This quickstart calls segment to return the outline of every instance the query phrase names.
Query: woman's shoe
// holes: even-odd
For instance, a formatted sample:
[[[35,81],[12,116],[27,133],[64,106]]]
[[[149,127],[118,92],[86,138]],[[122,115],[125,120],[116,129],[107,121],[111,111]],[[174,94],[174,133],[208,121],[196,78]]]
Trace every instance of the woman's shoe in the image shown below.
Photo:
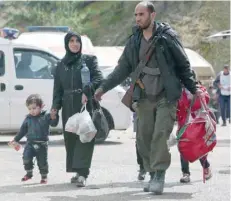
[[[79,177],[78,172],[75,177],[74,175],[71,179],[71,183],[77,183]]]
[[[77,187],[85,187],[86,185],[86,178],[82,176],[79,176],[77,181],[76,184]]]
[[[139,171],[138,178],[139,181],[145,180],[146,172],[144,169],[140,169]]]

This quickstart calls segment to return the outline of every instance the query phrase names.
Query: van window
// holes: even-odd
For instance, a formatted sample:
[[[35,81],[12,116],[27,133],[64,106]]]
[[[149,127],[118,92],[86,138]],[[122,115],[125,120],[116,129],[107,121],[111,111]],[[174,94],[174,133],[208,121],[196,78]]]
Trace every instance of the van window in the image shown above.
[[[16,73],[16,77],[20,79],[53,79],[52,70],[56,64],[58,60],[58,59],[48,53],[41,51],[29,49],[14,49],[14,54]]]
[[[0,76],[3,76],[5,73],[5,56],[3,52],[1,50],[0,53]]]

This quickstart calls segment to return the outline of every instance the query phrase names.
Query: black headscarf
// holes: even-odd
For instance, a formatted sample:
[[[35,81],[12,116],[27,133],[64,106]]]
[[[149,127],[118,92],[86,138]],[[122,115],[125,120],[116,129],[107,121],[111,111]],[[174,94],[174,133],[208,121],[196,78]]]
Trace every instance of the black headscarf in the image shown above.
[[[82,45],[81,36],[79,34],[72,32],[68,32],[65,37],[64,40],[65,47],[66,51],[66,53],[63,59],[61,60],[67,65],[71,65],[78,61],[81,57],[82,53]],[[80,43],[80,48],[79,52],[75,53],[71,52],[68,46],[70,40],[73,36],[77,37],[77,39]]]

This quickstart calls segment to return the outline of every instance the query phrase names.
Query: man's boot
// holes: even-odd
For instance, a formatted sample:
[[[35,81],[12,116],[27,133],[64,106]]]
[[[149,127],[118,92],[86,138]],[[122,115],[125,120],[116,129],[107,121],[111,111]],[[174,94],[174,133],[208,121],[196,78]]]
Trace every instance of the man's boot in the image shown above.
[[[163,193],[165,181],[165,175],[166,171],[162,170],[157,170],[155,173],[154,178],[151,180],[150,185],[149,191],[155,193],[157,195],[161,195]]]
[[[153,178],[154,178],[154,174],[156,173],[153,172],[148,173],[150,174],[150,179],[148,183],[144,185],[143,191],[145,192],[149,192],[150,190],[150,184]]]

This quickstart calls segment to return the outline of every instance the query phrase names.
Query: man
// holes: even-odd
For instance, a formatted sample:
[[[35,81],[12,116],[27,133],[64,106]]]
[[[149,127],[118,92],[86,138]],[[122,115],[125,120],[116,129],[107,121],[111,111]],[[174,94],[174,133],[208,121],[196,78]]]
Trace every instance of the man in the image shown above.
[[[145,54],[149,46],[153,39],[157,39],[155,45],[155,49],[143,71],[140,77],[145,89],[143,90],[141,86],[136,83],[133,95],[134,99],[133,107],[136,111],[139,119],[138,123],[137,144],[139,151],[143,159],[145,171],[151,173],[151,178],[147,186],[145,186],[144,191],[154,192],[156,194],[162,194],[163,192],[166,171],[170,165],[171,158],[167,144],[167,141],[172,130],[176,119],[176,103],[181,94],[181,81],[191,93],[200,95],[201,92],[197,89],[195,80],[194,80],[188,59],[180,42],[176,39],[176,35],[169,25],[155,22],[156,11],[153,4],[149,2],[140,2],[135,9],[136,26],[134,27],[133,32],[126,45],[123,53],[118,62],[118,66],[113,71],[96,91],[95,96],[95,100],[100,100],[104,93],[118,85],[135,70],[138,65],[139,61],[144,60]],[[139,90],[139,96],[136,95]]]
[[[222,120],[223,122],[222,126],[226,126],[226,118],[229,118],[229,124],[230,122],[230,99],[231,89],[231,85],[230,81],[231,77],[228,65],[225,65],[223,71],[220,72],[216,78],[214,82],[214,86],[218,88],[220,92],[219,99],[220,108]]]
[[[32,54],[29,52],[23,52],[21,56],[21,60],[18,64],[16,70],[16,74],[17,78],[32,79],[33,79],[35,74],[31,69],[30,67],[32,62]]]

